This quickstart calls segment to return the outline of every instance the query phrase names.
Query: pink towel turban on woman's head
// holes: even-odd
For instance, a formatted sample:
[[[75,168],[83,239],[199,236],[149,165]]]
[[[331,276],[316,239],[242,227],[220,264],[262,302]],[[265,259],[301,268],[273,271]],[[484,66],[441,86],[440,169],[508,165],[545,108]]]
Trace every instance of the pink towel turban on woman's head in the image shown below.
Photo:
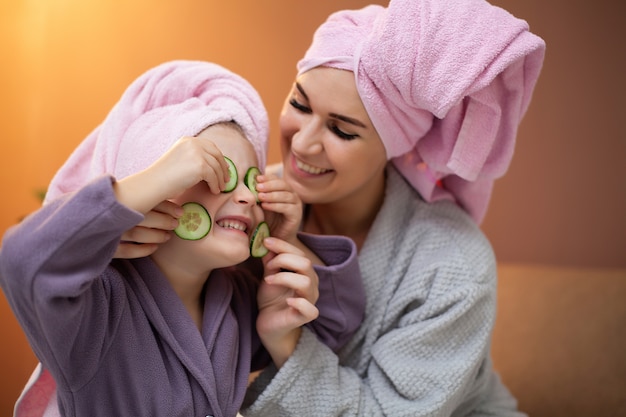
[[[268,117],[262,101],[255,89],[242,77],[216,64],[207,62],[178,60],[164,63],[147,71],[130,85],[102,123],[83,141],[53,178],[46,195],[48,201],[62,194],[76,190],[92,179],[106,173],[120,179],[145,169],[159,158],[182,136],[195,136],[207,127],[217,123],[233,121],[240,126],[256,151],[260,170],[264,170],[267,154],[269,127]]]
[[[512,157],[518,127],[527,109],[543,63],[545,44],[543,40],[530,32],[526,22],[483,0],[391,0],[388,7],[372,5],[359,10],[345,10],[333,14],[319,27],[305,56],[298,64],[299,75],[319,65],[353,71],[361,99],[386,149],[387,157],[427,202],[452,198],[480,224],[486,212],[494,180],[505,173]]]

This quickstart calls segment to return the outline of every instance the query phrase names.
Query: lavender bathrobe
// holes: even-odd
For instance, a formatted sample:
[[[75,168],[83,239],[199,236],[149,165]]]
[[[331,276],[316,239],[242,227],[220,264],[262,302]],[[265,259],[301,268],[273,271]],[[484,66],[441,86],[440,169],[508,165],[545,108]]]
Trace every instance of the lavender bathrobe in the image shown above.
[[[0,283],[38,358],[55,378],[60,409],[63,416],[185,416],[235,416],[242,403],[249,373],[268,364],[269,358],[255,331],[257,278],[244,268],[231,268],[213,272],[206,284],[203,327],[201,334],[167,280],[149,257],[132,260],[111,260],[123,232],[138,224],[144,216],[118,203],[113,195],[110,177],[101,177],[77,192],[51,202],[6,233],[0,252]],[[362,319],[364,301],[353,243],[347,239],[304,236],[310,247],[331,266],[317,269],[320,280],[320,318],[310,327],[329,347],[338,348],[353,334]]]

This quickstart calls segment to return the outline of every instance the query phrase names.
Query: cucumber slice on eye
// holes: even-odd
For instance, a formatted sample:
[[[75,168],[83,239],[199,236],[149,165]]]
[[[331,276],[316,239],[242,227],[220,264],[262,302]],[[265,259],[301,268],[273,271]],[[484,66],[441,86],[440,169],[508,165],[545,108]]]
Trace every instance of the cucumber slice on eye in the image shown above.
[[[257,203],[260,202],[258,196],[258,192],[256,187],[257,185],[256,177],[261,174],[259,168],[255,167],[250,167],[247,171],[244,178],[244,183],[250,190],[255,197]]]
[[[230,177],[228,181],[225,185],[225,189],[221,192],[225,193],[232,192],[236,188],[238,180],[238,175],[237,170],[232,160],[227,157],[224,157],[228,165],[229,177]]]
[[[264,256],[270,251],[263,245],[263,241],[265,238],[270,236],[270,232],[268,224],[263,220],[257,227],[254,232],[251,239],[250,248],[250,253],[252,257],[259,258]]]
[[[212,226],[212,220],[207,210],[201,204],[193,202],[188,202],[182,205],[184,212],[182,216],[179,220],[179,225],[174,231],[176,235],[182,239],[189,240],[199,240],[206,236],[209,232]]]

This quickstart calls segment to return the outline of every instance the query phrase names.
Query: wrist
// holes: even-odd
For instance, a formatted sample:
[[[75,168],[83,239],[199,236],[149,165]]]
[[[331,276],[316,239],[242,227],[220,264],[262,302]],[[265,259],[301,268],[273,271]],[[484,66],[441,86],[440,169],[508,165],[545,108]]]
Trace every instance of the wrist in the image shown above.
[[[293,353],[295,350],[302,333],[302,329],[300,326],[279,338],[268,340],[270,339],[265,340],[262,336],[262,341],[265,347],[268,351],[276,367],[280,369]]]
[[[153,179],[142,172],[135,174],[131,175],[113,183],[113,188],[116,198],[120,204],[122,204],[129,208],[144,214],[148,212],[157,204],[164,199],[154,192],[160,189],[152,183]]]

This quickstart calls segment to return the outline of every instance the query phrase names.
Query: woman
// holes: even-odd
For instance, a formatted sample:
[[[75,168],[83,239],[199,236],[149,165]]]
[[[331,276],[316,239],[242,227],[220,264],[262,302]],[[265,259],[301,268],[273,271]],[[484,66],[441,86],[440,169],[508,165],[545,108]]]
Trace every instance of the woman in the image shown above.
[[[292,355],[281,367],[270,366],[250,386],[242,413],[247,416],[357,415],[413,416],[520,415],[515,402],[492,369],[489,352],[496,297],[496,265],[492,249],[477,225],[483,218],[494,179],[503,174],[509,164],[517,127],[528,105],[543,59],[544,41],[529,32],[527,23],[481,0],[416,1],[392,0],[387,8],[376,6],[333,14],[316,32],[312,45],[298,65],[298,76],[281,112],[280,124],[283,176],[307,206],[301,230],[311,233],[348,236],[356,242],[367,301],[365,320],[353,338],[337,355],[325,348],[305,329]]]

